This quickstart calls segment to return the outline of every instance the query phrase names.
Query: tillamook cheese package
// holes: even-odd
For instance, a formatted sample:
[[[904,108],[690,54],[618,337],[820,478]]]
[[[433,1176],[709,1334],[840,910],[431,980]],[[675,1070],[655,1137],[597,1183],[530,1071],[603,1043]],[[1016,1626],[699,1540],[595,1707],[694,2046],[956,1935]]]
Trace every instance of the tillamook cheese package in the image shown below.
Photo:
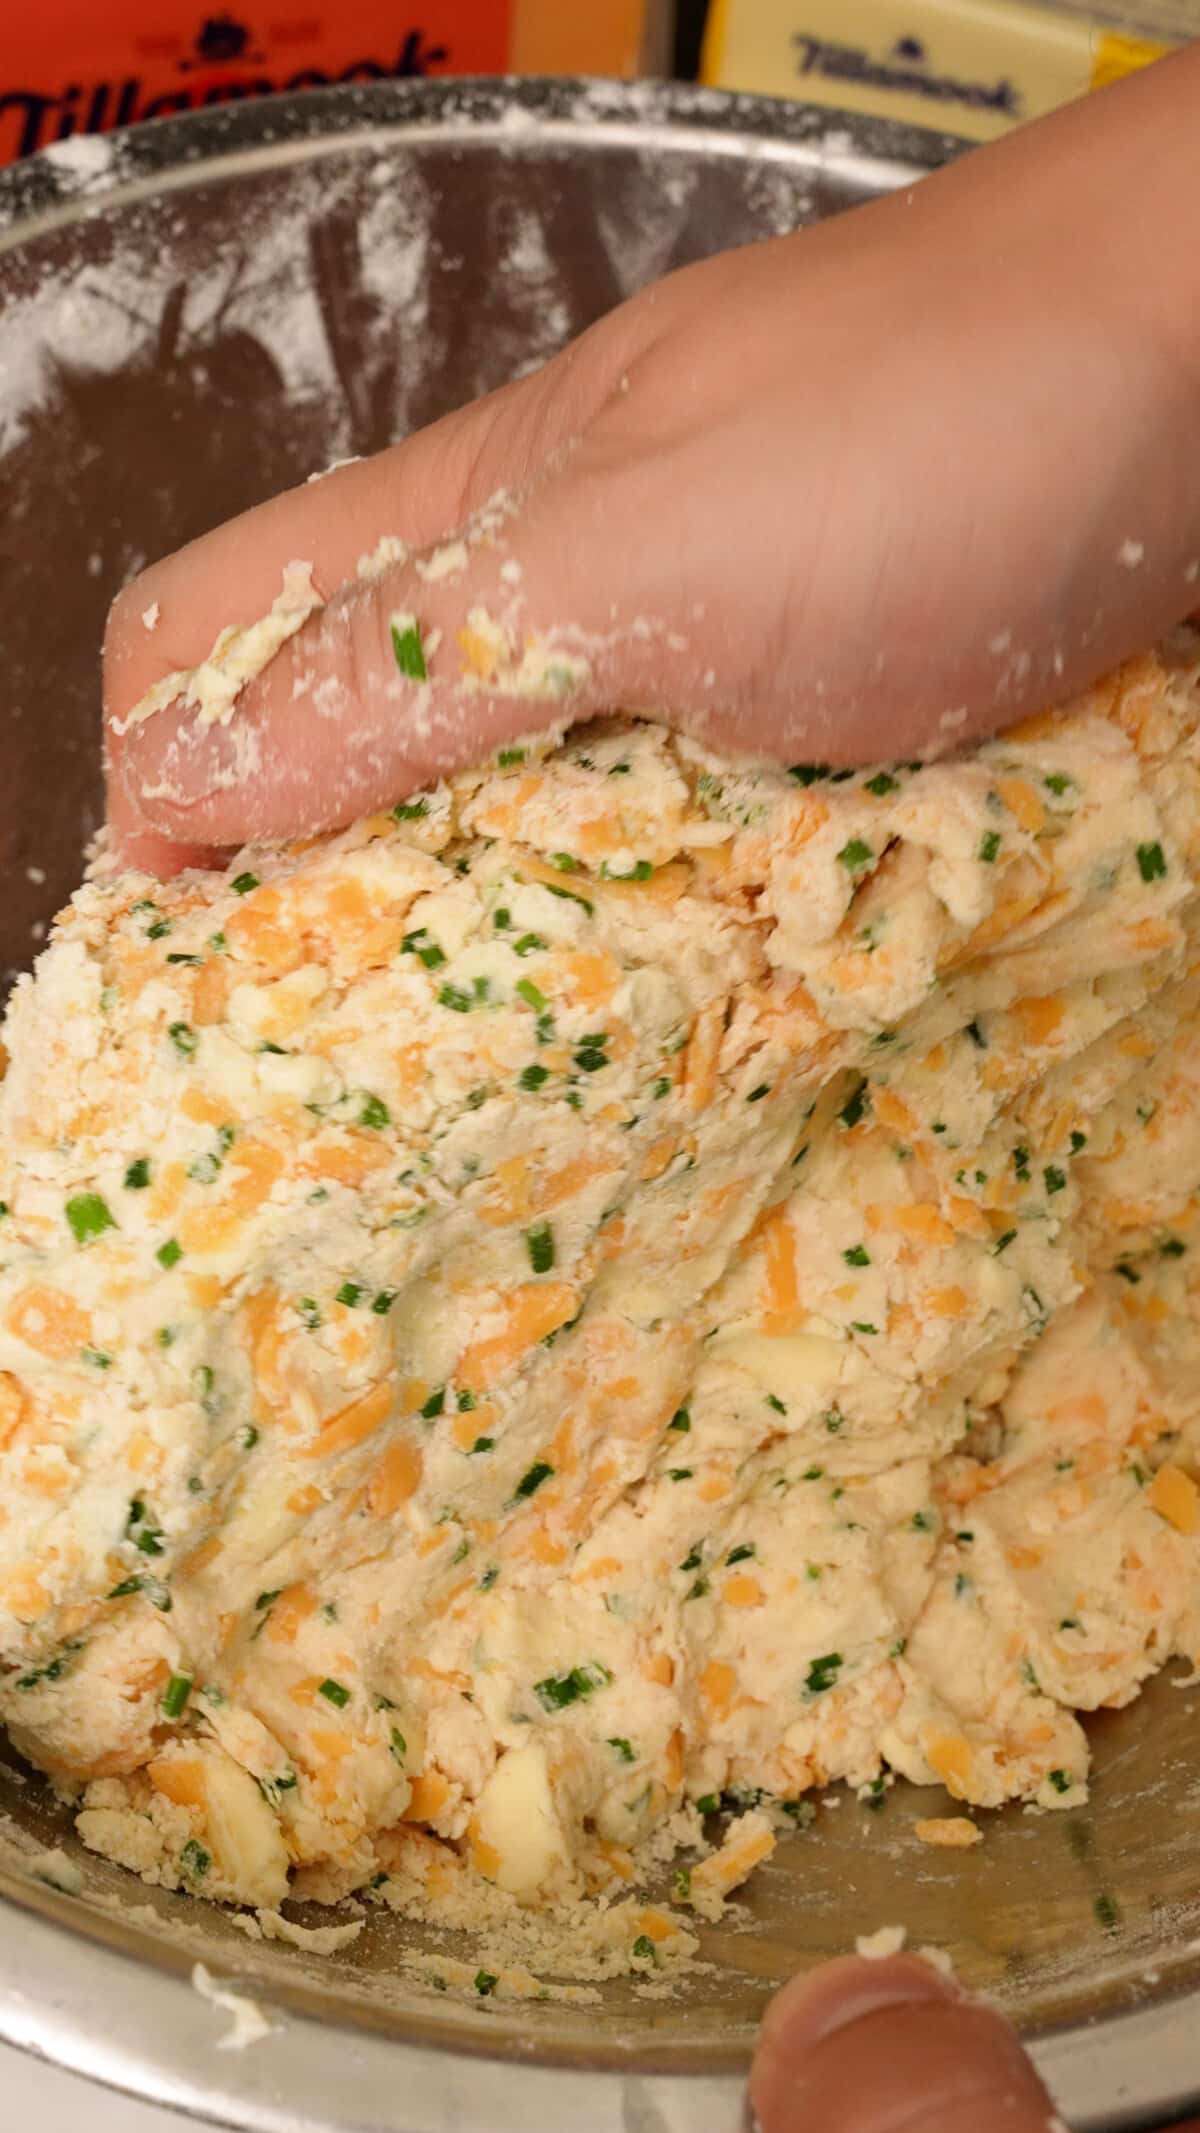
[[[487,0],[424,0],[420,6],[387,0],[214,0],[82,0],[0,0],[0,164],[81,133],[96,133],[166,114],[283,91],[407,76],[511,72],[627,75],[663,69],[670,11],[667,0]]]
[[[797,98],[855,112],[880,114],[979,140],[988,139],[1151,61],[1200,32],[1200,0],[1034,0],[713,0],[704,49],[703,78],[713,85]]]

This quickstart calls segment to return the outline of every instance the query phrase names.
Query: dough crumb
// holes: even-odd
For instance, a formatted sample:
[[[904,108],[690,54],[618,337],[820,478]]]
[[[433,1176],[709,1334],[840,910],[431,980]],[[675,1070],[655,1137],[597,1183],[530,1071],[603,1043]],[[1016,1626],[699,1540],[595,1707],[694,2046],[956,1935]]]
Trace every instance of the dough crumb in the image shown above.
[[[275,2026],[266,2016],[256,2001],[220,1985],[202,1962],[196,1962],[192,1968],[191,1981],[194,1989],[213,2006],[231,2016],[233,2024],[226,2034],[216,2040],[215,2049],[222,2051],[243,2050],[271,2034]]]
[[[1123,567],[1131,569],[1138,568],[1143,561],[1145,554],[1144,543],[1127,537],[1123,542],[1116,557]]]
[[[907,1941],[907,1930],[903,1925],[881,1926],[874,1933],[858,1936],[855,1943],[856,1953],[862,1958],[873,1961],[886,1959],[900,1953]]]
[[[149,632],[153,632],[157,627],[160,615],[160,604],[155,600],[144,610],[141,617],[144,628]]]
[[[965,1816],[921,1819],[914,1824],[914,1832],[920,1842],[935,1848],[954,1849],[968,1849],[982,1841],[983,1833],[980,1827]]]

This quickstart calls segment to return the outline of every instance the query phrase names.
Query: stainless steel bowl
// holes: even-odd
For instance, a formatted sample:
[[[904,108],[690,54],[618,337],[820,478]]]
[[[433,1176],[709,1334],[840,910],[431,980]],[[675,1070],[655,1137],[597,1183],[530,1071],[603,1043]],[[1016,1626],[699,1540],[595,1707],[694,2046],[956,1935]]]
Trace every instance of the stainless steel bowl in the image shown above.
[[[716,249],[823,216],[926,172],[955,148],[944,138],[798,107],[678,89],[561,83],[412,83],[274,100],[141,128],[112,147],[80,142],[0,176],[0,732],[2,736],[0,966],[24,968],[50,915],[78,878],[81,846],[98,819],[97,648],[108,598],[143,563],[247,504],[349,453],[367,451],[539,360],[642,281]],[[520,2133],[568,2124],[582,2133],[733,2133],[753,2027],[774,1984],[886,1923],[947,1951],[964,1981],[994,1994],[1021,2022],[1074,2127],[1155,2126],[1200,2098],[1200,1757],[1188,1690],[1162,1679],[1133,1708],[1096,1719],[1094,1801],[1071,1814],[1000,1813],[970,1854],[929,1853],[911,1828],[938,1800],[898,1787],[881,1814],[836,1799],[760,1873],[729,1922],[703,1936],[708,1968],[672,2000],[646,2000],[630,1981],[587,2008],[438,1998],[398,1968],[401,1949],[461,1945],[374,1915],[354,1948],[326,1960],[247,1940],[221,1912],[145,1888],[81,1852],[65,1816],[30,1775],[0,1756],[0,2036],[125,2089],[237,2127],[337,2133]],[[215,2053],[221,2022],[188,1983],[196,1959],[267,2006],[282,2026],[244,2054]],[[57,1846],[83,1877],[77,1894],[48,1885],[37,1855]]]

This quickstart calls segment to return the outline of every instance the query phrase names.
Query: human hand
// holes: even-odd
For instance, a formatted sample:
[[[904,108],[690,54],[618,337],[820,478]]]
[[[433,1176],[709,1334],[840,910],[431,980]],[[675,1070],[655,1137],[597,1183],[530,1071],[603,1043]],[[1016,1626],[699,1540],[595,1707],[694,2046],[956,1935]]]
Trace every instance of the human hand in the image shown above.
[[[128,856],[170,870],[192,851],[342,823],[555,718],[618,705],[669,714],[721,746],[787,759],[873,760],[959,744],[1073,691],[1169,626],[1195,604],[1200,537],[1200,345],[1195,341],[1193,108],[1200,82],[1200,46],[972,156],[917,186],[796,236],[749,247],[677,274],[623,305],[544,368],[387,451],[254,510],[149,570],[116,601],[106,645],[111,820]],[[291,559],[309,559],[327,604],[244,690],[231,725],[202,728],[178,705],[121,730],[149,686],[206,658],[218,629],[265,615]],[[464,677],[461,629],[478,608],[502,623],[511,663],[537,638],[584,654],[587,674],[566,698]],[[389,625],[396,614],[416,616],[430,657],[428,685],[399,673]],[[411,552],[369,583],[354,576],[356,560],[391,533]],[[429,553],[467,528],[464,568],[430,580]],[[503,491],[504,513],[478,516]]]
[[[917,1957],[901,1956],[878,1962],[846,1957],[793,1979],[769,2005],[760,2034],[750,2082],[751,2108],[760,2133],[1066,2133],[1044,2088],[1010,2025]],[[1191,2120],[1174,2133],[1200,2133],[1200,2120]]]

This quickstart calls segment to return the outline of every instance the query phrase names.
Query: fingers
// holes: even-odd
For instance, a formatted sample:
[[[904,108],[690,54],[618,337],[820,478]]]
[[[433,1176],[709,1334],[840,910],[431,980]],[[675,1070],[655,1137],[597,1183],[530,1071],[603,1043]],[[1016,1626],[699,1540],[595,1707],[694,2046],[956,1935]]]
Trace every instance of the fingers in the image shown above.
[[[1048,2133],[1057,2126],[1052,2104],[1011,2027],[999,2015],[973,2002],[917,1957],[898,1957],[881,1962],[847,1957],[791,1981],[769,2006],[758,2044],[750,2085],[751,2106],[763,2133],[962,2133]]]
[[[104,668],[109,820],[124,853],[169,870],[186,861],[177,805],[143,788],[163,783],[168,757],[189,796],[210,773],[223,791],[233,749],[200,733],[189,748],[184,717],[158,713],[152,741],[141,727],[122,730],[131,710],[170,674],[193,669],[210,655],[218,631],[252,625],[270,612],[290,563],[310,564],[314,589],[323,598],[356,581],[357,565],[387,537],[419,553],[460,523],[498,488],[521,489],[564,437],[586,420],[608,386],[609,372],[586,336],[560,359],[369,460],[352,463],[242,515],[146,570],[114,603],[106,633]],[[314,685],[325,673],[310,666],[312,652],[331,642],[329,623],[318,620],[306,640],[304,664],[288,668],[287,725],[293,725],[296,678],[306,672]],[[335,681],[364,650],[336,642],[326,669]],[[303,735],[292,732],[279,752],[291,763],[303,749]],[[261,752],[264,765],[274,757],[276,734],[266,731]],[[329,750],[317,748],[314,775],[325,777]],[[253,832],[240,816],[231,834],[236,843]],[[247,691],[249,720],[238,719],[239,735],[253,724],[254,699]],[[350,602],[351,616],[373,605]]]

